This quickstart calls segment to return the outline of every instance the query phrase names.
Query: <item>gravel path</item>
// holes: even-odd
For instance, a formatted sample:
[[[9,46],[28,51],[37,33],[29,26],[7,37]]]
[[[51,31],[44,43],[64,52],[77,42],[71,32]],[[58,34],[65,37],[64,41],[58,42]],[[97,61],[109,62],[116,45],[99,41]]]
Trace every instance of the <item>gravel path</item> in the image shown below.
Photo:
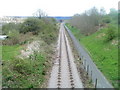
[[[59,36],[57,50],[58,51],[57,54],[56,59],[53,66],[50,79],[49,80],[48,84],[48,88],[83,88],[83,85],[78,73],[76,66],[75,62],[74,64],[74,59],[70,45],[67,36],[66,38],[65,30],[63,24],[61,24]]]

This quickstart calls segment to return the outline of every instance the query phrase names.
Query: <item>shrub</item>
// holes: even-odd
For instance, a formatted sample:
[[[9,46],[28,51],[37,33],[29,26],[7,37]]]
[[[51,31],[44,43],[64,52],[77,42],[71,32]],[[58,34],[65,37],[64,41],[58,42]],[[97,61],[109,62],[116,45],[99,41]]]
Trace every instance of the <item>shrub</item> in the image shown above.
[[[110,17],[108,16],[107,16],[103,18],[102,21],[104,23],[110,23],[111,21]]]
[[[8,34],[13,30],[18,30],[18,32],[21,26],[20,22],[19,24],[11,23],[7,23],[9,24],[3,24],[2,29],[2,33],[7,35]]]
[[[16,58],[13,62],[14,66],[13,64],[13,70],[16,71],[21,74],[27,75],[32,73],[31,68],[31,64],[29,60],[17,59]]]
[[[29,32],[33,32],[33,34],[36,34],[34,35],[38,34],[38,32],[42,29],[42,25],[45,23],[41,20],[36,18],[28,18],[22,25],[20,32],[25,34],[25,33]]]
[[[2,41],[2,44],[5,45],[14,45],[18,44],[22,45],[27,43],[28,41],[32,41],[33,39],[33,34],[29,32],[30,33],[22,34],[23,33],[18,34],[14,33],[13,35],[13,33],[9,36],[10,37]]]
[[[106,38],[105,39],[106,41],[110,41],[116,37],[116,34],[115,29],[117,29],[113,26],[109,26],[106,33]]]
[[[8,34],[9,38],[3,41],[3,45],[12,45],[19,44],[19,31],[15,30],[11,30],[13,31],[9,32],[9,36]]]

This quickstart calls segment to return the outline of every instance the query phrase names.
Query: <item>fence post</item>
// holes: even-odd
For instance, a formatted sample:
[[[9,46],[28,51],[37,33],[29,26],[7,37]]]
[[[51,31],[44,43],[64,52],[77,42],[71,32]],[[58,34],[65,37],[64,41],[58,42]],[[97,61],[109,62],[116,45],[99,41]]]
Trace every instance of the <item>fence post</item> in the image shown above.
[[[82,64],[83,66],[83,62],[82,60]]]
[[[84,69],[86,69],[86,59],[84,59]]]
[[[95,83],[95,88],[97,88],[97,77]]]
[[[91,80],[92,78],[92,69],[91,71]]]
[[[89,65],[87,65],[87,76],[89,73]]]
[[[84,64],[84,62],[83,57],[82,55],[81,59],[83,66]]]

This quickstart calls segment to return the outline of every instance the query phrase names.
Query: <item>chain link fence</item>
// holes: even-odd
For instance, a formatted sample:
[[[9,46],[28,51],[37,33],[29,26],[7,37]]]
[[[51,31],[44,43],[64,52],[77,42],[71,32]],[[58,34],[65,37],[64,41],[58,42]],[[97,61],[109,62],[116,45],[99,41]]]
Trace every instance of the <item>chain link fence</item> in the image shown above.
[[[83,46],[79,43],[71,32],[65,24],[64,26],[70,37],[73,43],[75,48],[78,52],[78,53],[81,58],[83,67],[87,73],[89,77],[90,77],[96,89],[97,88],[113,88],[113,87],[108,81],[105,77],[98,69],[89,55],[85,50]]]

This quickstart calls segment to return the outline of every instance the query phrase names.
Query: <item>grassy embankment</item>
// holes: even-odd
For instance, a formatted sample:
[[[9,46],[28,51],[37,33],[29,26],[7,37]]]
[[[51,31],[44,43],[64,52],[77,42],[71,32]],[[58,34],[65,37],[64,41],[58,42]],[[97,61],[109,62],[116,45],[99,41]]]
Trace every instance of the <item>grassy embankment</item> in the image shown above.
[[[112,84],[115,87],[119,87],[117,86],[118,84],[118,78],[120,79],[120,77],[118,77],[118,48],[117,41],[117,37],[112,40],[113,41],[106,42],[105,40],[106,36],[107,28],[104,28],[96,32],[91,35],[87,36],[82,35],[80,32],[81,31],[76,28],[71,27],[68,23],[67,25],[70,30],[71,30],[74,35],[87,50],[88,52],[89,50],[90,55],[95,63],[99,69],[106,77]],[[117,32],[117,27],[116,30]]]
[[[58,31],[57,27],[55,24],[55,22],[49,20],[49,22],[42,20],[41,23],[42,24],[38,23],[38,26],[41,26],[40,32],[37,32],[37,35],[32,34],[28,34],[33,32],[31,32],[21,33],[16,36],[9,38],[6,40],[4,42],[5,45],[2,46],[2,63],[3,61],[2,70],[2,85],[4,89],[4,87],[15,88],[38,88],[43,87],[43,85],[45,82],[47,78],[46,76],[49,69],[51,65],[51,60],[53,52],[53,46],[57,39]],[[26,47],[30,42],[34,41],[35,40],[40,41],[40,51],[38,52],[34,52],[33,55],[30,56],[33,58],[27,58],[21,59],[18,57],[16,56],[20,55],[20,51]],[[30,23],[26,21],[26,22],[25,24],[24,22],[22,28],[27,23]],[[26,29],[30,27],[32,26],[28,26]],[[32,23],[33,21],[31,20],[30,22]],[[32,19],[35,20],[37,19]],[[33,25],[35,25],[34,23]],[[32,29],[34,29],[33,27]],[[47,23],[49,24],[46,24]],[[6,28],[5,29],[6,31]],[[17,42],[14,42],[15,41]]]

